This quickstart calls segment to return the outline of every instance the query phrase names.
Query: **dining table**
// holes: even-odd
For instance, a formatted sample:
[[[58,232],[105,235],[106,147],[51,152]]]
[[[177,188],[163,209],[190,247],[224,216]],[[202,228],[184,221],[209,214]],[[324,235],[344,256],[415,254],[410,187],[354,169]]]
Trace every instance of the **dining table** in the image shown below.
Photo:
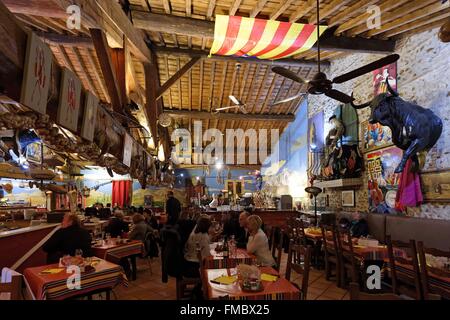
[[[99,258],[91,258],[89,264],[92,268],[85,272],[81,272],[79,286],[74,285],[73,279],[74,273],[69,269],[58,264],[52,264],[28,268],[24,270],[24,280],[28,292],[33,300],[63,300],[71,298],[89,296],[95,293],[106,292],[106,300],[109,300],[111,290],[118,285],[128,286],[128,281],[125,274],[120,266]]]
[[[207,297],[210,300],[226,299],[233,300],[296,300],[300,299],[300,293],[299,289],[286,279],[280,277],[278,272],[271,267],[259,267],[261,274],[267,278],[274,278],[269,280],[261,279],[262,289],[257,292],[251,292],[243,290],[238,279],[228,284],[220,284],[215,280],[221,277],[231,277],[237,275],[237,268],[209,269],[203,269],[203,282]]]
[[[108,240],[100,240],[92,246],[94,256],[98,257],[105,260],[115,263],[119,263],[121,259],[126,258],[130,258],[132,275],[131,276],[132,280],[136,280],[137,275],[136,258],[142,256],[143,256],[145,250],[142,241],[136,240],[120,239],[112,238]]]
[[[204,266],[205,268],[212,269],[233,268],[240,264],[245,264],[252,265],[256,259],[256,256],[247,252],[247,250],[242,248],[236,248],[236,252],[229,252],[229,255],[226,257],[223,256],[223,252],[216,250],[220,244],[218,241],[214,243],[210,244],[210,251],[211,255],[204,260],[205,265]]]

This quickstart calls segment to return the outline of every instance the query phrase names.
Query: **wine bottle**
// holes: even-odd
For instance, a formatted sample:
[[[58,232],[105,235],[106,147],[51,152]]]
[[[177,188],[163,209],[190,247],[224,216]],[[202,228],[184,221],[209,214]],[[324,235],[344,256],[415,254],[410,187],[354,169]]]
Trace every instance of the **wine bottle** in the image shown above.
[[[229,255],[229,249],[227,237],[226,238],[225,236],[223,245],[223,249],[222,253],[223,257],[228,257]]]

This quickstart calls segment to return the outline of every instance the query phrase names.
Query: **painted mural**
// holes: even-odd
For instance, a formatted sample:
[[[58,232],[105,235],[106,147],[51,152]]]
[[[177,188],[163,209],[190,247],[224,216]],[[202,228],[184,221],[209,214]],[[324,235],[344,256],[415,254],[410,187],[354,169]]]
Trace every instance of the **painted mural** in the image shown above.
[[[28,181],[0,179],[0,185],[10,184],[12,187],[11,193],[5,192],[3,194],[3,198],[0,199],[0,203],[11,205],[20,205],[29,206],[46,207],[46,198],[45,193],[40,190],[36,188],[30,188]]]
[[[308,128],[307,103],[305,100],[299,107],[296,116],[296,120],[287,127],[281,136],[276,148],[279,153],[273,152],[271,156],[267,158],[263,165],[261,170],[263,177],[263,193],[273,196],[280,196],[286,194],[290,194],[295,200],[300,201],[306,196],[304,190],[307,185],[307,178],[306,173],[308,165]],[[318,129],[317,133],[318,141],[323,141],[319,136],[323,130]]]

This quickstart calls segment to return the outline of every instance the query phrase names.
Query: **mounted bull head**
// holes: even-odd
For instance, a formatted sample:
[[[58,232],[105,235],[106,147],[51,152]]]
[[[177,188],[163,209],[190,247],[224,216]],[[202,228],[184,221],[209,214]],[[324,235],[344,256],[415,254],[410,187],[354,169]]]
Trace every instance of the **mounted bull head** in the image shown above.
[[[430,110],[409,102],[403,100],[395,90],[394,91],[387,80],[386,82],[389,93],[383,93],[374,98],[372,101],[361,105],[357,105],[352,102],[352,106],[357,110],[371,106],[371,115],[369,121],[372,124],[379,123],[384,126],[388,126],[392,132],[392,139],[395,145],[405,151],[402,160],[394,172],[398,173],[402,172],[408,159],[412,157],[414,161],[417,161],[417,153],[431,149],[436,143],[442,133],[443,125],[441,119]]]

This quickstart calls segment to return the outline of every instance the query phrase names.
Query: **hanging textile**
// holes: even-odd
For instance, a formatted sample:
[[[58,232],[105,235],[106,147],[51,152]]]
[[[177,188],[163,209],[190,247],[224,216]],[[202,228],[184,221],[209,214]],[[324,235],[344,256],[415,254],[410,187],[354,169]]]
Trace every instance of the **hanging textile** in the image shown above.
[[[412,161],[413,160],[409,159],[408,160],[405,167],[402,173],[401,173],[399,186],[396,197],[396,209],[403,210],[407,207],[415,207],[420,205],[423,201],[423,197],[421,189],[420,178],[418,173],[410,172]]]
[[[268,59],[275,60],[299,54],[310,49],[317,41],[317,26],[310,24],[291,23],[272,20],[267,20],[234,16],[217,15],[215,23],[214,41],[211,49],[210,54],[230,56],[230,55],[241,56],[256,57],[260,59]],[[327,28],[327,26],[319,26],[320,36]]]
[[[120,181],[113,181],[112,184],[112,204],[117,205],[122,208],[125,206],[129,206],[131,203],[131,193],[132,181],[127,180],[124,180]]]

